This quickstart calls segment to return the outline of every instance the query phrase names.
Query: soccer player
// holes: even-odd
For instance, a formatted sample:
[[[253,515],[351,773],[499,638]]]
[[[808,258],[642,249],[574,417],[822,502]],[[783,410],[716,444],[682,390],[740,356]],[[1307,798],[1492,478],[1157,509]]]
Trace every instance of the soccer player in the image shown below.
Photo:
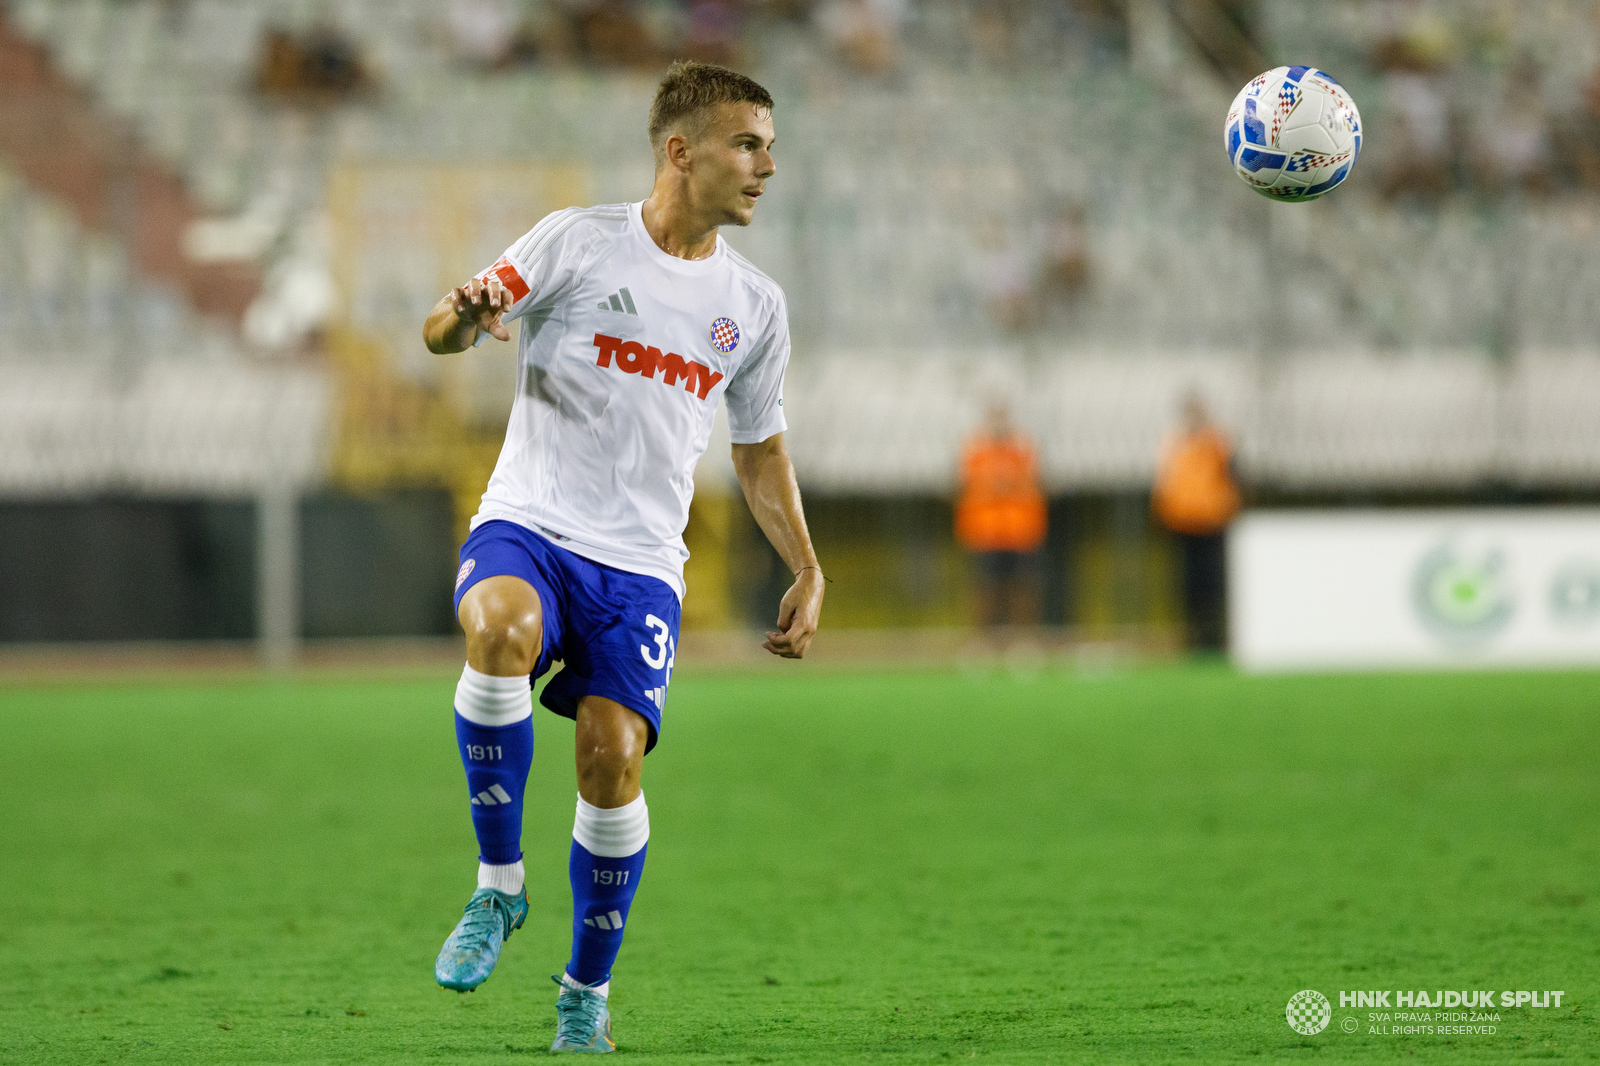
[[[778,285],[725,245],[717,228],[748,223],[774,169],[771,95],[752,80],[718,66],[675,63],[657,90],[648,120],[656,177],[648,200],[555,212],[542,220],[488,269],[444,297],[426,319],[424,337],[434,353],[461,352],[489,337],[509,341],[508,322],[521,318],[518,389],[502,451],[461,554],[455,593],[468,658],[455,694],[455,725],[480,852],[478,886],[435,963],[442,986],[466,992],[489,977],[505,941],[528,914],[520,840],[523,795],[533,747],[531,684],[558,660],[565,665],[540,694],[546,708],[576,720],[577,805],[569,867],[574,906],[571,958],[560,976],[554,1051],[610,1052],[609,983],[645,858],[650,822],[640,783],[644,756],[658,741],[676,648],[693,469],[708,443],[717,403],[727,404],[736,474],[756,521],[795,575],[763,647],[782,657],[802,658],[817,628],[824,588],[785,443],[781,388],[790,345],[784,296]]]

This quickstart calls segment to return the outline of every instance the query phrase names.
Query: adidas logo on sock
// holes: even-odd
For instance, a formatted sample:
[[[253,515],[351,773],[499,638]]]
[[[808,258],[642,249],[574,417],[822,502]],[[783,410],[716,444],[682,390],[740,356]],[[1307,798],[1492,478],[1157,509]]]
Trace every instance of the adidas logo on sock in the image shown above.
[[[623,919],[618,911],[614,910],[607,915],[597,915],[591,918],[584,918],[584,925],[604,930],[619,930],[623,928]]]
[[[624,287],[609,296],[608,300],[601,301],[598,306],[600,310],[606,310],[638,316],[638,314],[628,289]]]
[[[656,687],[656,688],[643,690],[643,694],[655,704],[659,711],[664,711],[664,706],[666,695],[666,686]]]
[[[471,804],[489,806],[511,803],[513,798],[497,783],[492,785],[488,789],[480,792],[471,800]]]

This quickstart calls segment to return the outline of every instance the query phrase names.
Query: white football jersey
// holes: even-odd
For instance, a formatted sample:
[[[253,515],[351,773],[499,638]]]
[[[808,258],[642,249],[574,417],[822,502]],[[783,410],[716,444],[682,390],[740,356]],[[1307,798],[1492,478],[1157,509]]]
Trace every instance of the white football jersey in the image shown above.
[[[550,537],[569,550],[605,565],[662,578],[682,597],[686,526],[696,464],[707,446],[718,402],[726,402],[732,443],[758,443],[786,429],[780,392],[790,347],[784,296],[778,285],[717,239],[714,254],[697,262],[670,256],[658,247],[643,227],[640,203],[560,210],[545,218],[489,268],[516,299],[505,320],[520,319],[518,391],[500,455],[473,526],[492,519],[511,520]]]

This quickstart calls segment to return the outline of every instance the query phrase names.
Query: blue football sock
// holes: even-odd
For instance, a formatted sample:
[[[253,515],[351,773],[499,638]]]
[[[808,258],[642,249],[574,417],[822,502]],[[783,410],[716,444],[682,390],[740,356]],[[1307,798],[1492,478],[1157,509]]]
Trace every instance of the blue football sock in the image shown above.
[[[455,702],[456,735],[471,797],[471,814],[480,849],[480,863],[498,866],[518,863],[521,857],[520,841],[523,798],[533,752],[531,688],[527,676],[503,677],[482,674],[467,665],[457,688]]]
[[[612,967],[621,945],[629,910],[642,873],[649,833],[648,810],[642,793],[623,808],[599,809],[579,798],[569,868],[574,904],[572,956],[565,970],[569,978],[582,985],[602,985],[609,982]]]

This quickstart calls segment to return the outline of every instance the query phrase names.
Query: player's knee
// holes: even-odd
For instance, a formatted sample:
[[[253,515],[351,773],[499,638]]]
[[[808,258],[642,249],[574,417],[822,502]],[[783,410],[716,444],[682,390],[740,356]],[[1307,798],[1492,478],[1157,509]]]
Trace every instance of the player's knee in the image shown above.
[[[486,672],[500,674],[531,672],[537,659],[539,628],[536,623],[531,626],[514,622],[491,623],[476,626],[468,634],[469,660],[481,660]]]
[[[643,718],[625,708],[613,707],[610,714],[581,714],[576,742],[577,768],[581,792],[588,801],[602,807],[618,806],[628,801],[636,791],[648,738],[648,727]]]
[[[641,762],[639,758],[631,759],[614,750],[593,751],[588,759],[580,753],[577,775],[580,795],[591,805],[608,809],[625,805],[638,795]]]
[[[468,658],[475,668],[502,674],[532,672],[542,643],[542,619],[536,598],[507,595],[487,589],[470,606],[464,602],[460,620],[467,638]]]
[[[606,781],[620,780],[638,771],[644,752],[644,744],[629,735],[617,734],[603,737],[588,738],[587,743],[580,743],[578,754],[579,771],[582,775]]]

